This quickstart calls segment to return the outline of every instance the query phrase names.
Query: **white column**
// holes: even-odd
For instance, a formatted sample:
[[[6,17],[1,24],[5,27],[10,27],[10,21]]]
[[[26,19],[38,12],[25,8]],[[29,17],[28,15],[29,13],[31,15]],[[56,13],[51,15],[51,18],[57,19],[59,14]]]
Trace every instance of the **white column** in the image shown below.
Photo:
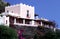
[[[14,20],[14,23],[16,23],[16,17]]]
[[[41,21],[41,26],[43,26],[43,23]]]
[[[23,21],[23,24],[25,24],[25,18]]]
[[[32,25],[34,25],[34,21],[32,19]]]

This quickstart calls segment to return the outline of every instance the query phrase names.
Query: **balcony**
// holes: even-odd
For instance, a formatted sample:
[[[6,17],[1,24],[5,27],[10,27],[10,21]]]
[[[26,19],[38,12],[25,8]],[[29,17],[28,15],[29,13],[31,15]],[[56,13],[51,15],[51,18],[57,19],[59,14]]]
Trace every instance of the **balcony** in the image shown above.
[[[14,25],[23,26],[28,26],[37,27],[39,25],[34,25],[32,21],[33,20],[27,19],[15,19],[14,21]]]
[[[26,24],[18,23],[14,23],[14,25],[22,26],[26,26],[37,27],[38,25]]]

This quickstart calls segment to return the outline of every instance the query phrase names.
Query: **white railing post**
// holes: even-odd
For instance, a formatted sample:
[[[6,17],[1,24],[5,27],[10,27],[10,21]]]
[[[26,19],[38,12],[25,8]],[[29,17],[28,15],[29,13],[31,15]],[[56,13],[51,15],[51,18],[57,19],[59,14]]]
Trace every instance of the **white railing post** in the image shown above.
[[[23,19],[23,24],[25,24],[25,19]]]
[[[16,23],[16,17],[14,20],[14,23]]]

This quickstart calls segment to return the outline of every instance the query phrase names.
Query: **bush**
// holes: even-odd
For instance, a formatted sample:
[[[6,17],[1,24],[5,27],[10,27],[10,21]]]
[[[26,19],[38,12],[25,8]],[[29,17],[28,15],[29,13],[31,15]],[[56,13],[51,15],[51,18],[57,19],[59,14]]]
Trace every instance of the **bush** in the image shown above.
[[[43,27],[37,27],[36,33],[34,37],[34,39],[57,39],[56,36],[56,31],[55,33],[52,29]]]
[[[17,38],[17,33],[14,29],[7,27],[3,25],[0,25],[0,39],[17,39],[18,37]]]

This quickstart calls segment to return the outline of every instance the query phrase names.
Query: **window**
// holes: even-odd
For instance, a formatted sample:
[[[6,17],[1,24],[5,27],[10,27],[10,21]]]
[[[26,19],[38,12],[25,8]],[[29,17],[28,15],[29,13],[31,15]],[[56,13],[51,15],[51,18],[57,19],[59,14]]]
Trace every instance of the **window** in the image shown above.
[[[6,19],[6,23],[7,25],[7,21]]]
[[[29,10],[27,10],[27,17],[29,17]]]

